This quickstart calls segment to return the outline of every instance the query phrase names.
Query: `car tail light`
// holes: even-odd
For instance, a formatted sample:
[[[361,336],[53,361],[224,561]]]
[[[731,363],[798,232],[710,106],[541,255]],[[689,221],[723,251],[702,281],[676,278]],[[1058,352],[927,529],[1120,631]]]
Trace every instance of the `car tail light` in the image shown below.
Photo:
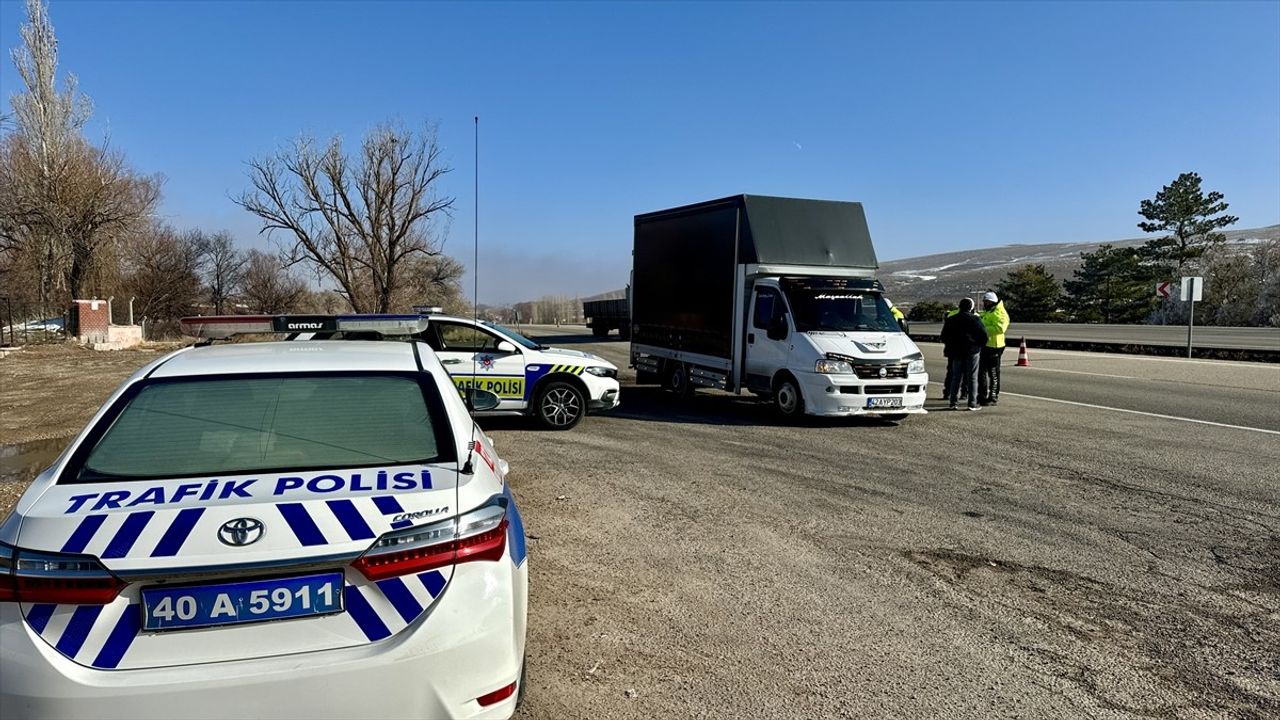
[[[487,707],[495,704],[512,696],[515,692],[518,684],[514,682],[499,689],[481,696],[476,699],[479,705],[483,707]]]
[[[485,560],[494,561],[501,559],[505,552],[508,522],[505,507],[501,502],[495,502],[455,518],[419,527],[408,528],[384,535],[352,565],[371,581],[418,572],[464,562]]]
[[[127,584],[114,576],[94,556],[42,552],[23,549],[0,543],[0,601],[15,602],[77,604],[107,604],[113,601]]]

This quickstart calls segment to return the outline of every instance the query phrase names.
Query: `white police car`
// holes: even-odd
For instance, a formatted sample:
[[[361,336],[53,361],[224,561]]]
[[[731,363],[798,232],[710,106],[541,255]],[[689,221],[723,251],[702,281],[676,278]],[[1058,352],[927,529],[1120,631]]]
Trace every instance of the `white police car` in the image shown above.
[[[501,461],[471,416],[434,352],[422,342],[241,343],[182,349],[143,368],[120,387],[56,462],[36,479],[0,529],[0,716],[16,718],[509,717],[522,688],[527,602],[525,533]],[[476,392],[477,409],[497,404],[492,394]],[[421,332],[427,321],[415,319],[404,328]]]
[[[299,340],[376,336],[378,331],[368,324],[429,322],[415,337],[432,347],[459,388],[478,387],[499,396],[498,412],[517,412],[535,417],[545,429],[567,430],[573,427],[590,411],[610,410],[618,405],[620,393],[617,366],[598,356],[576,350],[544,346],[507,327],[462,317],[439,315],[434,307],[412,315],[274,316],[223,316],[184,318],[183,325],[187,333],[211,337],[257,332],[290,332]]]

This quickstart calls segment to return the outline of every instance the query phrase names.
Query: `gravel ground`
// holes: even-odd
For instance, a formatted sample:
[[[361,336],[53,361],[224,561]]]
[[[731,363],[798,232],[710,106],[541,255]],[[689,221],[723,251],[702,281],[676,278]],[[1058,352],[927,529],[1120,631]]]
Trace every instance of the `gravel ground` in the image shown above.
[[[1280,445],[1275,436],[1012,397],[979,414],[935,412],[895,426],[867,420],[780,426],[762,405],[716,393],[678,405],[651,388],[635,388],[624,371],[623,406],[565,433],[541,433],[519,418],[493,418],[482,421],[507,461],[530,538],[531,591],[528,690],[520,718],[813,717],[1118,717],[1280,717]],[[156,355],[59,351],[0,360],[0,442],[72,435],[122,378]],[[625,367],[626,344],[563,336],[557,342],[598,352]],[[1060,375],[1065,390],[1124,380],[1046,372],[1035,377],[1037,394]]]

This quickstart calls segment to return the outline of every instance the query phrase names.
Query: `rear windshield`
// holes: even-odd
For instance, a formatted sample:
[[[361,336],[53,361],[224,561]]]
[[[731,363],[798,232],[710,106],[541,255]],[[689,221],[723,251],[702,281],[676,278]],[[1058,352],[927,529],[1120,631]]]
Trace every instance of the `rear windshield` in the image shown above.
[[[152,381],[130,396],[81,463],[74,481],[240,474],[272,470],[292,470],[423,463],[448,459],[447,420],[437,397],[412,377],[389,375],[263,376]]]

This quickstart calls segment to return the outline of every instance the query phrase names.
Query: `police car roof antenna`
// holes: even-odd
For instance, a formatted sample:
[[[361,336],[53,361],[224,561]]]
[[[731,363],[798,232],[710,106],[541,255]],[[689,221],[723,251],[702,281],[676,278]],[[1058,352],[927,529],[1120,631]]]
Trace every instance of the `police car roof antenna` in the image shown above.
[[[474,191],[473,248],[473,321],[477,327],[476,336],[479,337],[478,324],[478,143],[479,117],[474,116]],[[472,463],[476,443],[475,432],[477,426],[473,417],[472,437],[468,447],[468,456],[465,464],[459,471],[463,474],[472,474],[474,470]],[[470,385],[466,394],[468,410],[474,409],[474,395],[477,384],[477,350],[473,355],[473,369]]]

